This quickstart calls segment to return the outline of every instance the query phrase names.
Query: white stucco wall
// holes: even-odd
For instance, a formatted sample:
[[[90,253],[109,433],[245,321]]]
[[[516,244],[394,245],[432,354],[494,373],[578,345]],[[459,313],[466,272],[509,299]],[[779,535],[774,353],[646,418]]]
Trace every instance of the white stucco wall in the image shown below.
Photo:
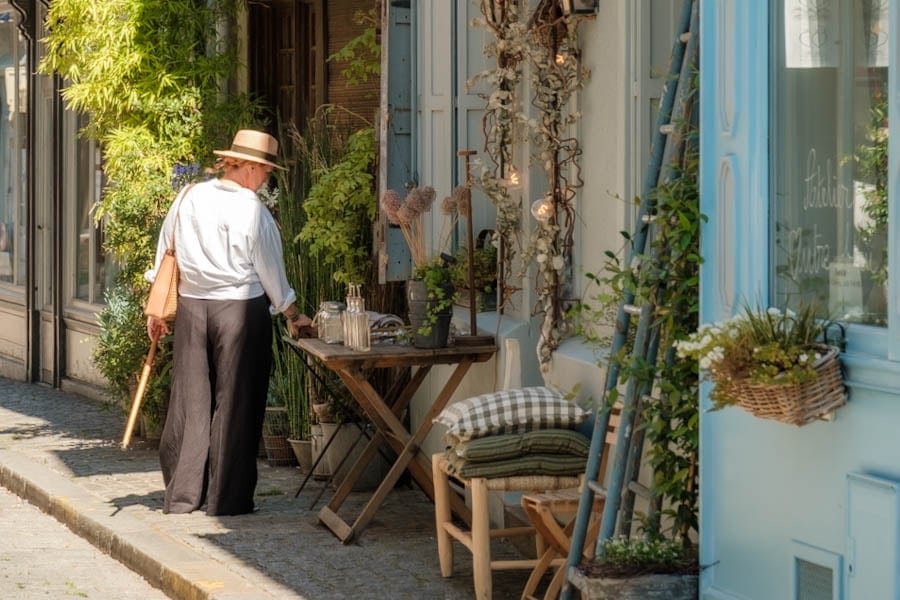
[[[623,240],[619,232],[623,229],[629,203],[625,197],[630,165],[628,155],[630,76],[629,72],[628,1],[602,2],[598,16],[579,25],[582,64],[592,73],[577,101],[583,116],[577,131],[583,153],[580,162],[584,185],[578,193],[573,291],[576,296],[592,293],[584,273],[600,272],[606,259],[604,251],[621,249]],[[497,344],[502,351],[494,361],[473,369],[477,376],[468,376],[455,397],[462,398],[499,389],[504,377],[503,341],[511,335],[520,341],[522,385],[552,384],[569,391],[579,384],[583,396],[601,397],[603,385],[603,372],[598,366],[595,350],[574,339],[565,342],[554,356],[549,373],[543,378],[537,368],[536,352],[538,328],[531,316],[534,300],[531,282],[523,282],[523,288],[499,321],[496,313],[479,313],[479,327],[483,333],[497,334]],[[434,370],[414,400],[411,416],[414,425],[451,371],[445,368]],[[533,168],[519,192],[526,215],[526,227],[529,231],[533,223],[527,210],[532,200],[541,196],[546,185],[540,169]],[[434,431],[425,444],[426,452],[442,448],[439,431]],[[420,149],[421,160],[433,165],[434,150],[427,147]],[[431,144],[446,144],[448,140],[428,135]],[[473,128],[467,123],[459,136],[471,136]],[[530,150],[525,146],[517,151],[522,157]],[[524,90],[521,97],[531,98],[530,91]],[[429,76],[420,76],[425,81],[433,81]],[[466,34],[476,42],[479,37]]]

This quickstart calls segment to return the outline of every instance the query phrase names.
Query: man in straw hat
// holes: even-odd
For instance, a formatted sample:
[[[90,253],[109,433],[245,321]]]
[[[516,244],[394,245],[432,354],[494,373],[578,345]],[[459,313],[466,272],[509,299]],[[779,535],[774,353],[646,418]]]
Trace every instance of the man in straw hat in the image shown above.
[[[267,398],[271,362],[272,328],[271,315],[279,313],[285,317],[290,334],[296,338],[311,322],[295,305],[296,295],[285,274],[280,234],[273,217],[255,194],[277,166],[278,141],[270,135],[256,130],[241,130],[236,133],[230,149],[215,151],[221,176],[183,189],[162,224],[154,269],[145,274],[152,281],[172,235],[179,269],[178,308],[175,320],[173,380],[168,412],[160,444],[160,460],[165,486],[164,513],[188,513],[206,504],[207,515],[235,515],[254,511],[253,497],[257,479],[256,460]],[[150,337],[169,332],[165,321],[148,316],[147,327]]]

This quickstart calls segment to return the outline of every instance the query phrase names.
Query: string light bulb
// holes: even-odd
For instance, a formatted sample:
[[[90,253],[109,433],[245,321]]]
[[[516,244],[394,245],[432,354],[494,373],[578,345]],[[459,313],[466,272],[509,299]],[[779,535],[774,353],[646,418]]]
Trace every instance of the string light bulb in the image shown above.
[[[551,201],[546,197],[534,201],[531,206],[531,212],[533,216],[538,222],[545,223],[549,221],[553,217],[555,210]]]
[[[567,60],[566,56],[562,53],[557,53],[555,56],[555,61],[557,65],[563,65],[566,61]]]
[[[504,187],[511,189],[518,189],[521,185],[520,175],[515,167],[511,165],[506,168],[506,172],[504,177],[503,182]]]

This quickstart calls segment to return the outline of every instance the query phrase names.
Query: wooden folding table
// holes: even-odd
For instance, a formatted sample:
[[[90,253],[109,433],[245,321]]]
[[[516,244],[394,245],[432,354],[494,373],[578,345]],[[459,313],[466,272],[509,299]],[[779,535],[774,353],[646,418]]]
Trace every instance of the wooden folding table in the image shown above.
[[[409,471],[412,477],[433,502],[434,488],[430,461],[420,450],[419,446],[431,429],[433,420],[445,406],[472,364],[489,360],[498,351],[495,345],[471,346],[454,346],[438,349],[418,349],[411,346],[392,344],[374,344],[369,351],[359,352],[338,344],[327,344],[317,339],[299,339],[291,342],[295,347],[337,374],[352,396],[375,426],[376,432],[339,486],[328,504],[319,511],[318,517],[343,543],[350,543],[365,528],[405,470]],[[397,457],[387,475],[352,524],[340,517],[337,512],[370,461],[385,442],[396,452]],[[455,368],[414,433],[407,430],[401,419],[413,396],[433,366],[439,364],[456,364]],[[395,367],[416,369],[404,387],[384,396],[378,393],[368,381],[368,373],[373,369]],[[468,510],[458,498],[454,510],[461,515],[468,516]]]

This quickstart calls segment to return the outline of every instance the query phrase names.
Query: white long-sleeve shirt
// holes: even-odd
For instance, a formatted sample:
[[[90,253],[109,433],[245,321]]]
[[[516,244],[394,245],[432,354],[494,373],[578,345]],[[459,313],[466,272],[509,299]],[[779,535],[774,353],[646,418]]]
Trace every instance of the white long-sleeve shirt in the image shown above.
[[[281,237],[274,218],[253,192],[245,188],[232,187],[215,179],[193,185],[183,199],[177,197],[164,220],[158,242],[154,268],[145,273],[145,278],[152,283],[170,240],[178,211],[175,251],[180,273],[179,294],[185,297],[218,300],[239,300],[257,297],[265,293],[271,302],[272,314],[282,312],[296,300],[295,292],[288,283],[284,267]]]

